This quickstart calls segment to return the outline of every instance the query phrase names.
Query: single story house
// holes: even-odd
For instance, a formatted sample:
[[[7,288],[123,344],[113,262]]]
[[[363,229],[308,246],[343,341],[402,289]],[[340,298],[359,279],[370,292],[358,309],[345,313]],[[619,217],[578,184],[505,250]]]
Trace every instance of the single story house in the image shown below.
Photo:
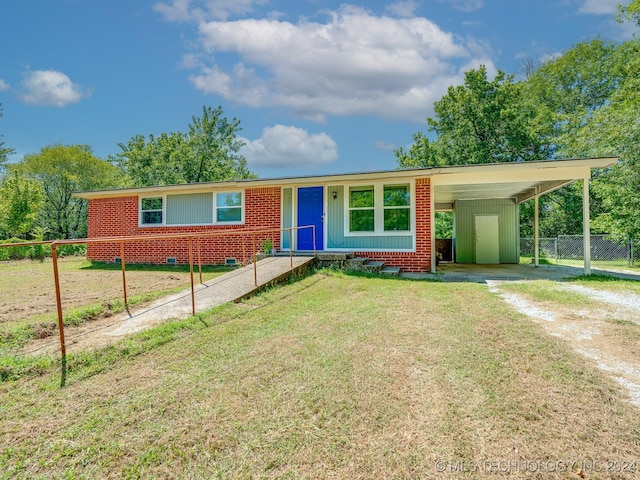
[[[455,259],[461,263],[519,263],[519,205],[526,200],[535,199],[536,213],[539,196],[577,180],[583,180],[584,233],[589,233],[589,181],[592,168],[605,168],[617,162],[617,158],[591,158],[424,168],[328,175],[240,180],[82,192],[75,195],[88,200],[88,237],[146,236],[177,233],[229,232],[228,236],[203,237],[201,241],[202,262],[206,264],[223,263],[242,258],[242,232],[264,227],[275,230],[315,224],[315,239],[310,228],[297,230],[290,238],[289,230],[267,234],[277,252],[301,252],[315,250],[325,252],[347,252],[383,262],[409,272],[436,271],[434,216],[436,211],[454,211]],[[127,262],[151,263],[188,262],[188,251],[183,240],[166,239],[127,243],[126,249]],[[87,255],[90,260],[111,262],[121,255],[118,243],[95,243],[89,245]],[[585,235],[585,270],[589,271],[589,236]]]

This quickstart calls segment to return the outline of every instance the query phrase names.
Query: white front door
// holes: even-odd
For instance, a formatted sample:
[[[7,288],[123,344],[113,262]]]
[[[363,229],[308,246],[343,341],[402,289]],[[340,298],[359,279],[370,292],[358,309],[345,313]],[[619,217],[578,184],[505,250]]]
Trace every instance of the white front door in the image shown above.
[[[476,264],[499,264],[499,224],[497,215],[475,215],[475,242]]]

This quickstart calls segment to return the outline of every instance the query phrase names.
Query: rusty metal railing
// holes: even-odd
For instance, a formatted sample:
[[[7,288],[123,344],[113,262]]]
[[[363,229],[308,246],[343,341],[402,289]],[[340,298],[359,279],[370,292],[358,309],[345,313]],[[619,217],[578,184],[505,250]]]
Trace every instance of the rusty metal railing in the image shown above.
[[[246,244],[245,239],[250,235],[252,240],[251,247],[253,251],[251,256],[254,274],[254,285],[258,287],[256,239],[258,235],[274,232],[288,232],[289,240],[289,246],[290,268],[293,268],[293,231],[309,228],[312,228],[313,250],[313,256],[316,257],[316,239],[315,225],[280,228],[261,228],[225,231],[150,235],[102,237],[77,239],[8,243],[0,244],[0,248],[7,247],[17,247],[50,244],[53,269],[58,327],[60,340],[61,362],[61,388],[66,382],[67,363],[63,313],[57,248],[62,245],[85,244],[120,243],[120,259],[122,276],[124,305],[130,315],[127,292],[125,252],[124,244],[145,241],[153,241],[173,239],[187,239],[190,277],[192,315],[196,315],[195,296],[193,243],[196,239],[196,251],[199,273],[199,282],[203,284],[200,240],[204,238],[228,236],[240,236],[242,240],[242,265],[246,268]]]

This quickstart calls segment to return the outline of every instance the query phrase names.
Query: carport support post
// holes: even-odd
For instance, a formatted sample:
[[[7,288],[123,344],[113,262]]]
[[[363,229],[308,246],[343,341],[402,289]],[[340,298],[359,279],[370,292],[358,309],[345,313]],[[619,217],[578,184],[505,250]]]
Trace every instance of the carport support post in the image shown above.
[[[539,196],[537,193],[534,197],[534,266],[537,267],[539,266]]]
[[[590,219],[589,188],[589,176],[585,176],[583,180],[583,236],[584,246],[583,244],[584,252],[584,274],[587,275],[591,274],[590,240]],[[590,176],[590,169],[589,174]]]
[[[435,190],[433,184],[433,177],[431,177],[429,185],[430,204],[429,215],[430,233],[430,237],[431,267],[430,269],[431,273],[436,273],[437,260],[436,243],[435,218]]]

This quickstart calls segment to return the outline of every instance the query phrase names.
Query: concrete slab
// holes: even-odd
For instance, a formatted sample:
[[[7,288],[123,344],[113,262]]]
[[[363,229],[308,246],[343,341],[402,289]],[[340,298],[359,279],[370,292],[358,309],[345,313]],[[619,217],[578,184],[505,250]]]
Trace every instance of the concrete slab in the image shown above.
[[[561,269],[546,269],[536,268],[532,265],[518,264],[483,265],[471,264],[464,264],[448,263],[439,265],[435,274],[430,273],[413,275],[404,273],[400,276],[407,278],[419,278],[434,279],[449,282],[467,282],[486,283],[487,280],[496,280],[509,281],[543,279],[562,280],[560,279],[578,275],[582,272],[574,271],[568,271]]]
[[[291,275],[308,267],[315,257],[301,256],[292,257],[293,267],[291,266],[289,257],[269,257],[258,261],[256,265],[257,279],[257,287],[255,281],[253,264],[235,270],[204,283],[194,285],[196,313],[233,301],[238,301],[254,294],[260,289],[283,280]],[[189,288],[176,294],[164,297],[145,307],[133,310],[128,314],[122,314],[122,319],[114,319],[117,327],[104,332],[107,336],[120,336],[139,331],[150,326],[169,319],[187,318],[192,315],[191,289]],[[193,275],[197,283],[197,271]]]
[[[420,279],[433,279],[448,282],[469,282],[484,283],[488,281],[513,281],[542,279],[557,280],[582,275],[584,270],[580,267],[557,265],[542,265],[535,267],[531,264],[510,264],[488,265],[445,263],[439,265],[435,274],[428,273],[420,274],[401,273],[401,277]],[[624,279],[640,280],[640,275],[627,272],[618,272],[610,270],[592,269],[592,274],[602,274]]]

